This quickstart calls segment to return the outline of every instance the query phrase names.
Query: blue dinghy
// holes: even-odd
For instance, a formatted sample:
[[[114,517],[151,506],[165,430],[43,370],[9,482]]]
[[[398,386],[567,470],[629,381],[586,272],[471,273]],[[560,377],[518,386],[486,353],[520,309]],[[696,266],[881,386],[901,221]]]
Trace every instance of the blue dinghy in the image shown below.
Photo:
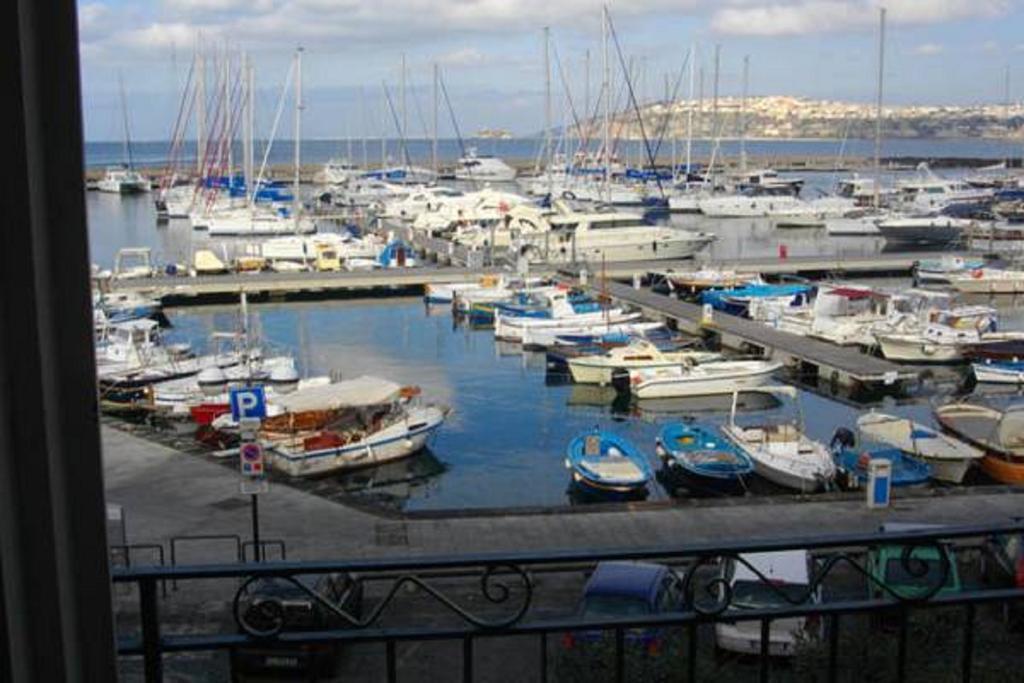
[[[648,461],[638,449],[624,438],[614,433],[595,428],[580,435],[571,441],[567,448],[565,464],[571,470],[573,483],[587,491],[609,497],[626,497],[646,494],[647,485],[653,474]]]
[[[711,428],[681,423],[673,423],[665,426],[658,435],[657,451],[664,463],[669,474],[677,477],[686,488],[693,492],[704,492],[726,494],[742,494],[745,490],[743,478],[753,472],[754,464],[750,457],[724,438]]]
[[[838,466],[850,476],[855,478],[859,486],[864,486],[867,482],[869,461],[876,459],[886,459],[892,463],[892,477],[891,486],[896,487],[907,487],[923,485],[931,478],[932,472],[931,466],[924,462],[909,456],[899,449],[886,447],[850,448],[839,449],[834,455]]]

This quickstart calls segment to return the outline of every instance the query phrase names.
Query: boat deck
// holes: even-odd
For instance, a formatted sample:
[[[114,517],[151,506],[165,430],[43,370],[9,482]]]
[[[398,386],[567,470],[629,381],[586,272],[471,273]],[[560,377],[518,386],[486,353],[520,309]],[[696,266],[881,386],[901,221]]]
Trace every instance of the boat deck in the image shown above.
[[[613,300],[639,307],[648,317],[673,321],[678,328],[698,335],[715,334],[719,336],[724,347],[743,350],[757,349],[765,355],[794,364],[800,363],[816,367],[820,378],[832,379],[845,386],[896,387],[900,381],[916,379],[919,373],[918,369],[868,355],[855,347],[840,347],[827,342],[774,329],[758,322],[715,311],[709,322],[703,322],[703,308],[699,305],[679,300],[644,289],[638,289],[617,282],[609,282],[602,286]]]

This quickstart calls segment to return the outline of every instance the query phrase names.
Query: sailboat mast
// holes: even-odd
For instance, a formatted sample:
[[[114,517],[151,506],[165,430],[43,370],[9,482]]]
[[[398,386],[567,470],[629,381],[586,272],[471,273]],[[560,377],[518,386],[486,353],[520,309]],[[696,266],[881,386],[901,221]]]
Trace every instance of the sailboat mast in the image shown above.
[[[402,52],[401,59],[400,90],[401,122],[400,139],[402,144],[405,149],[405,156],[408,161],[407,140],[407,119],[406,96],[406,56]]]
[[[610,151],[610,123],[612,94],[610,88],[610,65],[608,47],[608,6],[602,6],[602,42],[603,64],[603,90],[605,99],[604,103],[603,124],[603,168],[604,192],[606,201],[610,200],[610,164],[611,160]]]
[[[244,147],[243,151],[244,177],[245,184],[251,204],[255,197],[256,185],[254,175],[254,70],[248,55],[243,55],[243,66],[246,82],[244,103],[245,107],[245,127],[243,143]]]
[[[230,79],[230,56],[226,45],[225,44],[223,63],[223,82],[224,140],[226,161],[227,165],[226,174],[229,184],[233,173],[233,137],[232,123],[233,109],[231,100]]]
[[[303,109],[302,92],[302,65],[301,61],[303,49],[300,45],[296,50],[295,59],[295,71],[296,75],[295,84],[294,149],[294,163],[293,196],[294,207],[293,211],[296,228],[298,227],[299,213],[301,207],[300,192],[301,140],[301,117]]]
[[[543,30],[544,44],[545,95],[545,160],[547,172],[547,193],[549,197],[553,194],[552,158],[552,105],[550,57],[550,28],[545,26]]]
[[[740,139],[740,165],[741,171],[746,172],[747,168],[747,153],[746,146],[747,124],[747,109],[749,82],[749,55],[745,55],[743,61],[743,72],[741,104]]]
[[[368,147],[367,143],[368,125],[368,120],[364,86],[361,85],[359,89],[360,107],[361,111],[362,135],[361,145],[362,149],[362,168],[368,171]]]
[[[431,151],[432,165],[432,169],[436,177],[439,173],[438,143],[439,127],[439,70],[437,62],[433,63],[433,109],[432,132],[432,147]]]
[[[692,152],[693,122],[694,106],[695,67],[696,57],[696,46],[692,45],[690,50],[689,91],[688,100],[687,127],[687,135],[685,152],[686,158],[686,166],[687,178],[691,172]]]
[[[875,209],[880,208],[881,160],[882,108],[883,104],[884,56],[886,10],[883,6],[879,11],[880,18],[879,33],[879,48],[877,94],[875,129],[874,161],[875,171],[874,194],[873,201]]]
[[[716,141],[715,148],[718,146],[717,140],[719,135],[719,121],[718,117],[719,111],[718,101],[720,68],[720,61],[721,45],[717,43],[715,47],[714,60],[713,91],[712,100],[712,128]],[[712,192],[717,184],[716,180],[717,170],[712,162],[711,172]]]
[[[130,134],[130,128],[123,79],[121,72],[119,70],[118,75],[120,95],[122,110],[124,141],[124,157],[129,169],[133,169],[133,162],[131,153]]]
[[[197,56],[197,75],[196,88],[197,92],[196,99],[197,110],[196,121],[196,172],[202,177],[206,151],[206,98],[205,83],[206,69],[205,58],[200,47]]]

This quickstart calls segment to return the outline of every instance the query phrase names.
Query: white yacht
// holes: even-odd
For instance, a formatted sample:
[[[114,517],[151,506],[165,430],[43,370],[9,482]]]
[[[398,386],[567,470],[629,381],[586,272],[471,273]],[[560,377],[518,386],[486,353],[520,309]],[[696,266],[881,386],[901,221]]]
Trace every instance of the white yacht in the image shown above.
[[[644,260],[679,259],[692,257],[715,239],[714,234],[648,224],[637,214],[614,211],[585,213],[574,211],[557,202],[555,208],[549,211],[519,207],[520,211],[513,218],[513,227],[523,231],[515,244],[519,252],[533,262],[559,263],[583,261],[598,264],[603,260],[611,262]]]
[[[315,181],[320,184],[329,185],[342,185],[357,177],[362,172],[359,166],[346,160],[339,160],[331,159],[325,163],[321,170],[315,175]]]
[[[384,218],[389,218],[404,221],[412,222],[422,213],[436,210],[442,206],[449,204],[463,197],[464,193],[459,190],[442,186],[409,188],[408,194],[381,202],[379,215]]]
[[[479,155],[475,149],[470,149],[464,157],[458,159],[455,171],[456,180],[510,182],[515,180],[517,173],[515,169],[499,158],[487,155]]]
[[[104,192],[120,194],[134,194],[147,192],[149,188],[149,181],[138,172],[127,166],[111,166],[106,169],[104,177],[97,184],[97,189]]]
[[[943,245],[947,245],[957,242],[965,231],[974,226],[976,222],[966,219],[939,215],[925,216],[897,216],[884,219],[875,224],[879,233],[888,243]]]
[[[935,173],[923,162],[918,168],[918,177],[897,184],[897,201],[904,210],[916,213],[938,212],[952,203],[961,202],[980,201],[990,199],[993,194],[992,189],[974,187],[964,181],[944,179]]]

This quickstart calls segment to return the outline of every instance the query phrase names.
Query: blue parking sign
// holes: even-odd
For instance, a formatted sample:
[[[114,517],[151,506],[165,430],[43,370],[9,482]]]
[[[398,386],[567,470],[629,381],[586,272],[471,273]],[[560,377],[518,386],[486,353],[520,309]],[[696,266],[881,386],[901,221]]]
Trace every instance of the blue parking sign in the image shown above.
[[[232,419],[236,422],[246,418],[263,419],[266,415],[265,393],[262,386],[231,389],[229,397]]]

